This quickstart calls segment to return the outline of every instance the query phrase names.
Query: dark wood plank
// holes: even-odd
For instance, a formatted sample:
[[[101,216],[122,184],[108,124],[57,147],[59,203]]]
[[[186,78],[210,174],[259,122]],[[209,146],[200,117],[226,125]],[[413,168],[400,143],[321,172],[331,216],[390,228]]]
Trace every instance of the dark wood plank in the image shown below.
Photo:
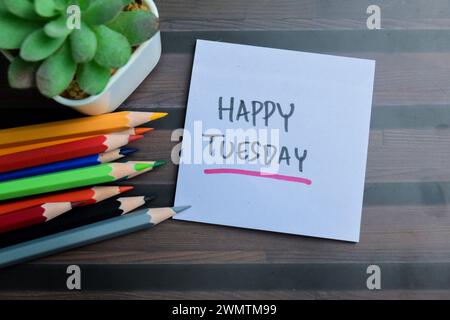
[[[373,103],[375,106],[382,105],[436,105],[449,104],[450,72],[450,53],[423,53],[401,54],[365,53],[354,54],[350,53],[345,56],[373,59],[377,61]],[[193,57],[191,54],[165,54],[162,58],[159,66],[128,99],[126,105],[128,109],[152,107],[169,107],[186,106],[189,82]]]
[[[157,4],[161,15],[161,27],[163,31],[208,30],[295,30],[314,29],[318,30],[335,29],[366,29],[366,10],[369,5],[377,4],[381,7],[382,29],[429,29],[450,28],[450,10],[445,0],[431,0],[426,6],[422,0],[413,0],[406,3],[401,1],[389,1],[351,0],[343,1],[321,0],[305,0],[301,1],[291,0],[248,0],[214,1],[202,0],[189,2],[181,0],[158,0]]]
[[[290,300],[303,299],[307,300],[326,299],[336,300],[361,299],[409,299],[413,300],[422,299],[439,299],[446,300],[450,295],[450,290],[423,290],[419,291],[407,290],[383,290],[379,291],[375,290],[371,291],[367,290],[352,290],[316,291],[294,290],[288,291],[284,290],[252,291],[143,291],[137,291],[119,292],[115,291],[71,292],[54,292],[28,291],[0,292],[0,299],[19,299],[32,300],[41,299],[60,300],[71,299],[75,300],[84,299],[114,300],[131,299],[143,300],[154,299],[185,300],[185,299],[202,300],[208,300],[212,299],[227,300],[236,300],[240,299],[247,300]]]
[[[147,264],[158,263],[240,263],[244,262],[259,263],[334,263],[352,262],[366,263],[375,262],[379,263],[394,262],[450,262],[450,209],[445,206],[381,206],[364,208],[362,223],[361,238],[358,244],[242,229],[177,221],[168,221],[153,230],[141,231],[116,239],[106,241],[36,261],[40,264],[55,263],[143,263]]]

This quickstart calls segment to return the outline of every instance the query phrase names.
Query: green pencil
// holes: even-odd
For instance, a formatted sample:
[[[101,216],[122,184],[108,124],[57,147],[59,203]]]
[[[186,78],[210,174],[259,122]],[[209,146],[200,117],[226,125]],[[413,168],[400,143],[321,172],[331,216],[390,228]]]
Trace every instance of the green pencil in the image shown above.
[[[2,182],[0,184],[0,200],[4,200],[44,193],[86,186],[112,182],[127,176],[133,175],[137,172],[161,165],[161,161],[150,161],[143,163],[114,163],[104,164],[88,167],[70,170],[19,179]]]

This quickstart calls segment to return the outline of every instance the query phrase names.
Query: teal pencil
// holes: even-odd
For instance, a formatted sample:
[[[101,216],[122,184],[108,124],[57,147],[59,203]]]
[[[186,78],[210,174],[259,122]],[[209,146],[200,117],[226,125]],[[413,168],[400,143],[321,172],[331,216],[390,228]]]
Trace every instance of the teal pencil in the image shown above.
[[[162,208],[156,208],[140,210],[129,214],[109,219],[88,225],[47,236],[1,249],[0,252],[0,268],[34,259],[96,242],[126,234],[143,229],[150,228],[160,223],[189,208],[191,206],[182,206],[184,207]]]

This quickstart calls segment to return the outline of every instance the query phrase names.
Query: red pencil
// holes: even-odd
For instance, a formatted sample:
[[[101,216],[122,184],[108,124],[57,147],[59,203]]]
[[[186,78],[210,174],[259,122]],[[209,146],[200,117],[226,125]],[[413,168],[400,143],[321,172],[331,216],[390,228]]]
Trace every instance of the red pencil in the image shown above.
[[[17,229],[36,224],[45,222],[54,218],[72,209],[72,204],[69,202],[60,202],[58,203],[47,203],[42,205],[29,208],[17,211],[4,215],[0,216],[0,233]]]
[[[55,162],[111,151],[117,149],[131,142],[142,138],[142,135],[118,135],[110,134],[108,135],[101,135],[76,141],[59,144],[37,149],[29,150],[12,154],[0,156],[0,172],[6,172]]]
[[[18,200],[14,200],[0,203],[0,215],[8,214],[12,212],[29,208],[47,203],[60,202],[70,202],[74,205],[87,205],[97,203],[115,196],[133,189],[133,186],[96,186],[85,188],[59,192],[36,196]]]

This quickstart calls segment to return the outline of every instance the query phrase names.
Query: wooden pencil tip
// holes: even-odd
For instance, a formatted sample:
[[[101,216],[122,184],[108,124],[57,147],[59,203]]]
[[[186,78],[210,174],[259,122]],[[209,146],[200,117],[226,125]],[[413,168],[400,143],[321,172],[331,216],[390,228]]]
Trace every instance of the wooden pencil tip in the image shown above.
[[[154,200],[155,198],[156,200],[156,196],[154,195],[147,195],[149,196],[145,196],[144,199],[144,200],[146,203]]]
[[[129,141],[130,143],[134,141],[142,139],[144,136],[142,135],[132,135],[129,137]]]
[[[146,133],[154,130],[154,128],[148,128],[142,127],[140,128],[135,128],[135,134],[138,135],[142,135]]]
[[[155,163],[153,165],[154,168],[161,166],[166,164],[166,162],[161,160],[157,160],[159,161],[155,161]]]
[[[176,212],[177,214],[190,208],[192,207],[190,206],[181,206],[177,207],[173,207],[172,210]]]
[[[134,164],[134,167],[136,171],[140,171],[153,167],[153,164],[151,163],[138,163]]]
[[[122,193],[135,189],[134,188],[133,186],[120,186],[119,188],[119,192]]]
[[[150,121],[156,120],[157,119],[162,118],[168,115],[168,113],[159,112],[155,112],[150,115]]]
[[[123,147],[119,149],[119,150],[120,155],[126,156],[136,152],[139,150],[135,148],[133,148]]]

